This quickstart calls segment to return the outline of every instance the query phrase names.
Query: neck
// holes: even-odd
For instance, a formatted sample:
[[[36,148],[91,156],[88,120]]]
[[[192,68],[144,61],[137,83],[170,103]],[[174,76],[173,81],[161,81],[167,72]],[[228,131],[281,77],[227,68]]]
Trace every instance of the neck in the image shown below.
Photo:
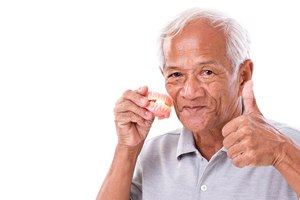
[[[223,147],[223,140],[224,138],[222,134],[222,130],[223,126],[233,119],[241,115],[242,115],[243,109],[242,101],[240,100],[241,101],[237,101],[235,108],[232,114],[222,123],[218,125],[217,125],[213,128],[205,130],[202,130],[198,132],[193,132],[194,137],[196,146],[202,155],[204,157],[208,160],[210,160],[213,155]]]

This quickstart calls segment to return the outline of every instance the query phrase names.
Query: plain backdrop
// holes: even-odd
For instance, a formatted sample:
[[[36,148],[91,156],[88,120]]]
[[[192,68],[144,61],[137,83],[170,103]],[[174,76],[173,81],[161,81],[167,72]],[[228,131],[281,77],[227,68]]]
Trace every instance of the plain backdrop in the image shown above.
[[[22,199],[39,200],[90,200],[95,198],[110,165],[117,139],[114,125],[113,106],[125,89],[134,89],[147,84],[151,90],[165,92],[163,79],[158,68],[157,38],[162,27],[180,12],[188,8],[197,7],[217,9],[226,13],[240,22],[248,31],[251,38],[252,58],[255,64],[254,77],[254,89],[258,104],[263,114],[267,117],[299,128],[300,98],[299,94],[300,78],[299,62],[300,32],[299,23],[300,15],[298,1],[240,1],[188,0],[176,1],[172,0],[150,1],[129,0],[125,1],[57,0],[46,1],[30,0],[26,1],[6,0],[0,2],[0,200]],[[155,121],[148,138],[150,138],[181,126],[173,112],[170,119]]]

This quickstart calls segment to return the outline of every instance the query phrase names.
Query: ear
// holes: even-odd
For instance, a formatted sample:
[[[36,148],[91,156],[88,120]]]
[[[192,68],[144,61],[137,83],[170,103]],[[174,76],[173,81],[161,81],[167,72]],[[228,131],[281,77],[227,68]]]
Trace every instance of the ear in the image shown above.
[[[245,60],[240,66],[238,72],[239,89],[239,96],[243,95],[242,94],[243,88],[246,82],[252,79],[253,69],[253,62],[249,59],[247,60]]]

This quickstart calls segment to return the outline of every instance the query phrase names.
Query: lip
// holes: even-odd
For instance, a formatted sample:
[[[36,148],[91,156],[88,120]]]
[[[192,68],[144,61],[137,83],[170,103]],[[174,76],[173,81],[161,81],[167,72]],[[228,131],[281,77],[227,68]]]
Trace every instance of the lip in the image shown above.
[[[204,106],[183,106],[183,109],[196,109],[206,107]]]
[[[206,107],[204,106],[183,106],[182,111],[183,112],[187,112],[191,114],[195,113],[203,109],[204,108]]]

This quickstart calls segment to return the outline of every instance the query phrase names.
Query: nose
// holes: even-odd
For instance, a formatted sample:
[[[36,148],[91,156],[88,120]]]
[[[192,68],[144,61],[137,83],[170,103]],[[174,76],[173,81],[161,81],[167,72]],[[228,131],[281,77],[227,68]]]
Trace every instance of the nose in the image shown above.
[[[190,100],[192,100],[198,97],[201,97],[205,95],[205,93],[204,89],[201,85],[201,84],[195,77],[191,76],[187,78],[183,86],[180,91],[180,95],[184,98]]]

